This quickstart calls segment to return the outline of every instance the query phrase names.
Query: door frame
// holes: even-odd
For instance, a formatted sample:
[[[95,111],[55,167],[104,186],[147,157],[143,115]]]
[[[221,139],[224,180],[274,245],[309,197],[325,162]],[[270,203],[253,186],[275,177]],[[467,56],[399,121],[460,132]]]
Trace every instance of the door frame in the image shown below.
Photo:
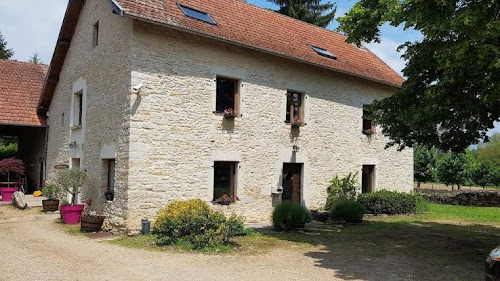
[[[300,165],[301,170],[300,173],[300,196],[299,203],[300,205],[304,205],[304,177],[305,163],[301,162],[282,162],[281,173],[280,177],[281,185],[283,186],[284,169],[286,164],[299,165]],[[280,200],[281,202],[283,201],[282,197],[282,193],[280,196]]]

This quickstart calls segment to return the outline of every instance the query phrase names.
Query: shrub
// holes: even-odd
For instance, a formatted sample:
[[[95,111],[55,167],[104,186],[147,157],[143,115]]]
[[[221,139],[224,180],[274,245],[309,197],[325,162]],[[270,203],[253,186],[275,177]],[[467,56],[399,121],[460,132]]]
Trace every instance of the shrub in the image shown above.
[[[365,207],[360,203],[356,201],[350,200],[348,201],[338,201],[334,206],[331,212],[333,218],[338,219],[339,219],[354,218],[352,219],[362,218],[363,216],[367,211]]]
[[[303,227],[304,224],[312,221],[312,216],[307,208],[295,203],[289,202],[283,202],[274,208],[272,218],[273,225],[276,230],[287,230],[295,228]]]
[[[330,185],[327,189],[327,197],[325,206],[325,210],[331,211],[334,206],[336,201],[349,200],[356,200],[356,191],[358,188],[358,184],[356,178],[358,173],[349,173],[346,177],[340,178],[337,176],[330,180]]]
[[[227,219],[222,213],[211,210],[207,204],[199,199],[193,199],[185,201],[174,201],[170,203],[164,208],[159,211],[157,218],[153,224],[153,233],[155,236],[157,244],[161,245],[184,244],[188,244],[194,249],[200,249],[208,247],[214,247],[227,244],[231,237],[245,235],[249,232],[245,230],[242,218],[233,215]]]
[[[43,195],[49,199],[54,200],[58,199],[58,198],[60,194],[61,190],[58,186],[47,184],[43,189]]]
[[[426,205],[421,196],[415,194],[403,193],[388,191],[377,191],[379,192],[362,194],[358,197],[358,201],[367,209],[368,213],[377,215],[380,214],[387,214],[392,215],[397,214],[414,213],[417,211],[417,207],[421,209]]]

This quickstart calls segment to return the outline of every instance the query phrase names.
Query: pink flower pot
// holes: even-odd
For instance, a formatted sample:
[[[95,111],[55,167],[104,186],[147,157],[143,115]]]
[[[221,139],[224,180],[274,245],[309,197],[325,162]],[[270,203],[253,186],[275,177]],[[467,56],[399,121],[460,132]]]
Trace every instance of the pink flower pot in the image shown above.
[[[5,188],[1,188],[2,201],[7,202],[11,201],[12,200],[12,196],[14,192],[18,191],[18,188],[7,188],[3,187]]]
[[[80,223],[81,214],[84,208],[84,205],[62,205],[61,207],[60,205],[60,210],[62,218],[65,224],[76,224]]]

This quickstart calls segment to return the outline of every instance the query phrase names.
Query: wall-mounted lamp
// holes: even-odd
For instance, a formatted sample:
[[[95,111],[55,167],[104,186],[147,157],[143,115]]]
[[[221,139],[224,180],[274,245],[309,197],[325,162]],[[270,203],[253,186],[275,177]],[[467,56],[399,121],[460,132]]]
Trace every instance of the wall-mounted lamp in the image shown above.
[[[298,152],[300,148],[296,145],[294,144],[292,148],[293,152]]]
[[[139,84],[135,86],[132,87],[132,88],[136,93],[137,95],[143,87],[144,86],[141,82],[141,84]]]
[[[70,142],[68,145],[70,149],[72,149],[76,148],[77,144],[76,141],[72,141],[74,142]]]

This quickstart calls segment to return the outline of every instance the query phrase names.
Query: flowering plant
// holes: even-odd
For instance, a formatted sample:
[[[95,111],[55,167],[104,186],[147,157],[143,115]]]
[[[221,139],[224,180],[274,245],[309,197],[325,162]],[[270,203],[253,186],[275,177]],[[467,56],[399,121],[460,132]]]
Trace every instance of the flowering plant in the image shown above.
[[[299,128],[305,125],[305,124],[304,120],[300,119],[296,119],[291,122],[291,126],[295,128]]]
[[[368,136],[374,135],[376,132],[374,128],[369,128],[371,129],[362,130],[362,133]]]
[[[228,204],[235,199],[234,198],[233,196],[226,195],[228,194],[224,194],[216,200],[220,204]]]
[[[224,117],[227,118],[233,118],[237,116],[237,112],[231,108],[227,109],[225,109],[223,113]]]
[[[97,211],[90,210],[91,208],[92,203],[92,199],[90,198],[88,199],[87,199],[85,203],[85,207],[82,213],[82,216],[87,217],[97,217],[99,216],[97,212]]]

